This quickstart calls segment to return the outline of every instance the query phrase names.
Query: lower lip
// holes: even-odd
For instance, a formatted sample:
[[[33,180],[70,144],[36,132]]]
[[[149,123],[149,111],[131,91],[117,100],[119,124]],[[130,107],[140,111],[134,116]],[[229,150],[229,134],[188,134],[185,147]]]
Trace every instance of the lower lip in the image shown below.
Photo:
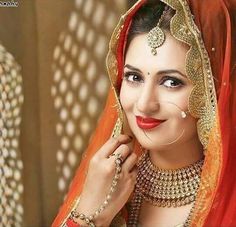
[[[158,126],[164,122],[165,121],[161,121],[155,122],[157,121],[153,122],[143,122],[142,119],[136,117],[136,121],[139,128],[144,129],[152,129]]]

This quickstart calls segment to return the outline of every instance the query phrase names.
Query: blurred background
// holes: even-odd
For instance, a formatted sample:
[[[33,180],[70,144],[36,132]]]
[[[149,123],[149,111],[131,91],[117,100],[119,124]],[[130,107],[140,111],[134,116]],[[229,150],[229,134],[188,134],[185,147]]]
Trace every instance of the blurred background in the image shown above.
[[[1,0],[0,6],[0,135],[0,226],[50,226],[67,192],[70,183],[79,164],[81,156],[86,148],[104,105],[109,85],[105,64],[105,59],[111,34],[120,17],[134,1],[121,0],[10,0]]]

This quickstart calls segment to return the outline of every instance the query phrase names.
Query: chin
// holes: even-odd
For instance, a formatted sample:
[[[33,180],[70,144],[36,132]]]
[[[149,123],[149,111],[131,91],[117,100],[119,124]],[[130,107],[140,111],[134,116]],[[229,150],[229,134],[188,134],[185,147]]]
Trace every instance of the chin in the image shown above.
[[[148,133],[147,132],[147,137],[143,132],[139,132],[139,131],[133,134],[135,135],[135,136],[140,145],[141,145],[143,149],[152,150],[156,150],[160,148],[158,145],[157,141],[152,139],[154,138],[153,137],[149,137]]]
[[[169,146],[160,146],[162,145],[158,146],[158,144],[151,144],[150,142],[148,143],[141,143],[143,144],[140,143],[143,148],[143,149],[148,150],[156,150],[156,151],[160,150],[164,148],[167,148]]]
[[[172,135],[173,139],[170,139],[170,137],[166,137],[166,133],[163,137],[163,134],[159,135],[158,134],[160,133],[153,135],[152,136],[150,132],[148,132],[147,131],[146,136],[143,131],[137,130],[134,131],[133,131],[136,138],[140,144],[144,149],[151,150],[161,150],[166,149],[164,150],[172,149],[177,145],[178,145],[181,143],[183,143],[183,138],[179,139],[180,140],[176,141],[175,140],[177,136]],[[171,142],[175,141],[174,143]]]

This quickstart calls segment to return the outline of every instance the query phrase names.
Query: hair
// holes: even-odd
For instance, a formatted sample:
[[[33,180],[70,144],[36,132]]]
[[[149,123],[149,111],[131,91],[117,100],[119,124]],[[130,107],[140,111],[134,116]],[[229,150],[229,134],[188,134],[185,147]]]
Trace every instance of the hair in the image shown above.
[[[175,13],[175,10],[168,6],[164,3],[160,1],[154,0],[148,0],[136,13],[133,18],[128,34],[127,39],[126,50],[127,50],[129,46],[132,39],[138,35],[147,33],[153,28],[156,26],[162,15],[164,10],[166,11],[162,18],[160,25],[161,28],[165,31],[169,32],[170,30],[170,22]]]

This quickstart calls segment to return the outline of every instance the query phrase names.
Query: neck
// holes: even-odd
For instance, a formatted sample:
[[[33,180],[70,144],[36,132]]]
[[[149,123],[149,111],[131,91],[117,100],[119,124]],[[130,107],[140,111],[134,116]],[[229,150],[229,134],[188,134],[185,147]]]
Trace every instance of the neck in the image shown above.
[[[184,144],[178,145],[174,145],[176,146],[166,149],[159,149],[158,151],[154,150],[149,150],[150,158],[153,164],[162,169],[175,169],[184,167],[192,164],[203,158],[203,150],[202,146],[198,140],[192,139],[194,140],[190,140]]]

